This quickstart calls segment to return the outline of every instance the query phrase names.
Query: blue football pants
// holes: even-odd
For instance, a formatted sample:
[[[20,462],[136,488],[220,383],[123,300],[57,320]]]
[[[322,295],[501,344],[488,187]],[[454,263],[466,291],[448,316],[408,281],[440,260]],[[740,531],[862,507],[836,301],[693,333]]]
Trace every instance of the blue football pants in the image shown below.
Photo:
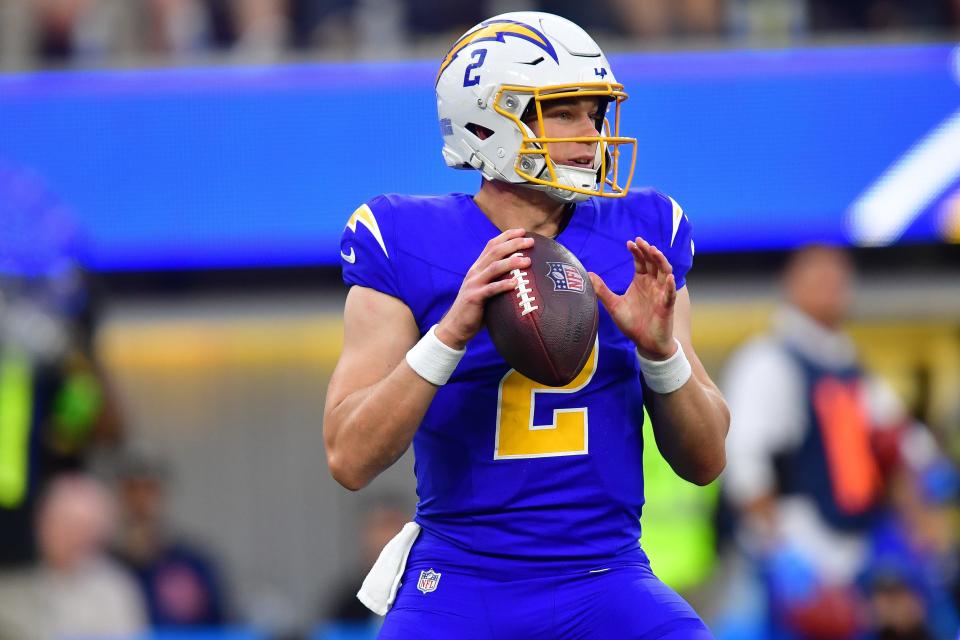
[[[379,636],[380,640],[441,639],[474,640],[712,640],[713,636],[692,608],[678,595],[654,576],[648,565],[641,564],[615,567],[597,572],[583,571],[554,576],[513,579],[499,574],[496,579],[457,572],[447,567],[433,567],[440,575],[433,591],[422,592],[418,587],[421,568],[407,569],[394,605],[387,615]]]

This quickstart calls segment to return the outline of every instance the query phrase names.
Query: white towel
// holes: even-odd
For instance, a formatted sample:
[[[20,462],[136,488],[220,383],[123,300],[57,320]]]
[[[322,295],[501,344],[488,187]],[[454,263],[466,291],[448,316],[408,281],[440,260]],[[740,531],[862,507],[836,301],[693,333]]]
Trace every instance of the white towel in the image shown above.
[[[356,597],[369,609],[380,616],[386,615],[394,602],[407,561],[410,550],[419,534],[420,526],[414,522],[408,522],[385,546],[364,581]]]

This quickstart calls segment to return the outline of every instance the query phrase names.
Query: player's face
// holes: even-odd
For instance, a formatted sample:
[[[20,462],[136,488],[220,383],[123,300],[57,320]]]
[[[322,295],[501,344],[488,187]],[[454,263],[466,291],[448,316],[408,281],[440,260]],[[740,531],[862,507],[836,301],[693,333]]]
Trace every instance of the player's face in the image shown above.
[[[602,128],[605,112],[600,106],[600,101],[596,96],[570,99],[546,100],[541,103],[543,120],[542,130],[535,116],[527,123],[538,137],[554,137],[558,138],[579,137],[595,137],[599,135],[598,127]],[[548,144],[548,150],[553,161],[558,164],[588,168],[594,168],[597,142],[558,142]]]
[[[836,328],[840,326],[846,317],[852,300],[853,267],[848,257],[842,251],[828,247],[815,247],[809,249],[799,258],[786,275],[785,283],[790,301],[796,306],[825,326]]]

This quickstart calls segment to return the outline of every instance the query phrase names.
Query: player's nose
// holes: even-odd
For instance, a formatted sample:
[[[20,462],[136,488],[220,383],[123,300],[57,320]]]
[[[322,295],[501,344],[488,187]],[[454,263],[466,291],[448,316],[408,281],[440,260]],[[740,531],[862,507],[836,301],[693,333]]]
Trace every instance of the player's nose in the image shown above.
[[[577,134],[582,137],[597,136],[598,134],[596,122],[589,114],[583,114],[577,121]]]

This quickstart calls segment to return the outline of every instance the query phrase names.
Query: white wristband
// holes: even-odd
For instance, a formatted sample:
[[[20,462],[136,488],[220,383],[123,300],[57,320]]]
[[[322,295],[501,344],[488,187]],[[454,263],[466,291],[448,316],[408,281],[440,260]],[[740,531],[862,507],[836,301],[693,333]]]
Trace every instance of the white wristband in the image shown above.
[[[655,393],[664,394],[670,393],[682,387],[692,375],[692,369],[678,340],[674,339],[677,345],[677,350],[668,360],[658,361],[646,359],[638,353],[637,355],[642,374],[647,387]]]
[[[408,364],[418,375],[434,385],[439,386],[445,385],[465,353],[466,349],[455,350],[441,342],[435,333],[437,325],[433,325],[417,344],[406,353],[406,360]]]

